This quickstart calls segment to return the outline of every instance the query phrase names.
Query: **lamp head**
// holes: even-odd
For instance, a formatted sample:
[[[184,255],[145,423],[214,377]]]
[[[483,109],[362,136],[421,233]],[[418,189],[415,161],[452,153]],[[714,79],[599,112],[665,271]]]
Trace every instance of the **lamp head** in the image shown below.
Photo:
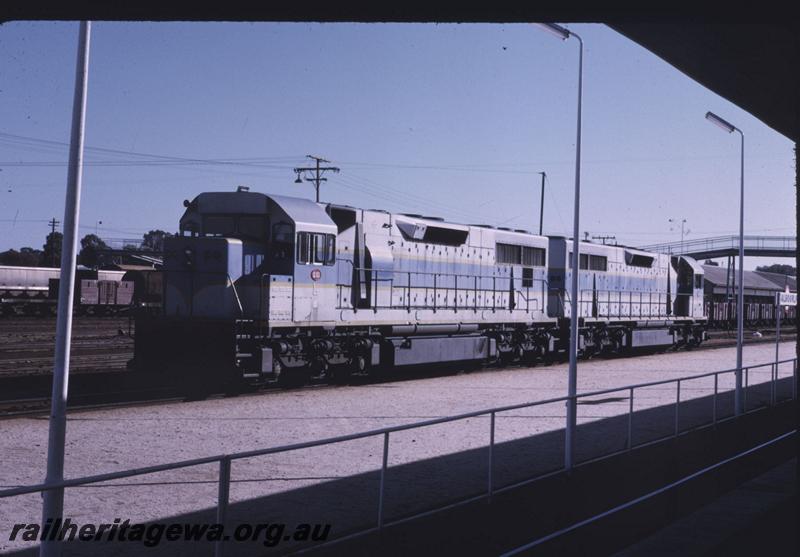
[[[536,23],[537,26],[551,34],[565,41],[571,34],[569,30],[563,27],[553,23]]]
[[[721,128],[731,134],[737,128],[718,116],[711,112],[707,112],[705,116],[707,120]]]

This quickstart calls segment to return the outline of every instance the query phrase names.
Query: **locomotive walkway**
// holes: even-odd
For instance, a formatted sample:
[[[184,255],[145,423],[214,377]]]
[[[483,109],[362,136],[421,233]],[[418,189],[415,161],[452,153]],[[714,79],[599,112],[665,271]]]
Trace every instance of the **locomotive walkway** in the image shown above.
[[[665,243],[643,246],[639,249],[653,252],[677,255],[684,255],[699,259],[714,258],[739,255],[739,236],[735,235],[691,240],[691,241]],[[782,257],[795,257],[797,246],[796,236],[760,236],[744,235],[744,256]]]

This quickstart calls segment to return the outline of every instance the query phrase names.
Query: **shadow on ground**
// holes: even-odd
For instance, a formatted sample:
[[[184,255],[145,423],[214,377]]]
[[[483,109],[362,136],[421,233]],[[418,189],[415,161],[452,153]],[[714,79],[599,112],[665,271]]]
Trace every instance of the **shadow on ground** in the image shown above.
[[[376,526],[378,514],[380,470],[369,472],[236,503],[230,506],[226,522],[226,532],[231,535],[239,524],[286,524],[285,530],[276,525],[261,531],[255,541],[223,543],[224,555],[250,555],[279,554],[307,548],[316,543],[310,539],[312,532],[295,531],[299,524],[330,524],[329,540]],[[486,494],[488,485],[489,457],[488,446],[420,461],[389,467],[385,478],[383,518],[387,523],[450,503]],[[564,430],[558,430],[496,444],[494,448],[492,481],[495,490],[563,468]],[[141,541],[115,542],[70,542],[64,544],[64,555],[214,555],[214,543],[168,541],[162,534],[162,541],[154,547],[146,547]],[[577,463],[626,450],[629,420],[627,414],[580,424],[577,433]],[[733,392],[725,392],[714,398],[709,396],[681,402],[678,409],[678,428],[683,431],[711,422],[716,401],[716,416],[719,421],[733,415]],[[634,411],[632,422],[633,443],[637,446],[675,433],[675,404]],[[216,522],[216,509],[210,508],[195,512],[167,517],[157,522],[164,524],[212,524]],[[748,388],[747,407],[751,409],[767,406],[770,396],[769,383]],[[791,398],[792,382],[790,378],[778,382],[778,400]],[[38,555],[38,546],[12,553],[19,556]],[[586,405],[621,403],[616,397]],[[295,540],[292,536],[305,534],[305,539]]]

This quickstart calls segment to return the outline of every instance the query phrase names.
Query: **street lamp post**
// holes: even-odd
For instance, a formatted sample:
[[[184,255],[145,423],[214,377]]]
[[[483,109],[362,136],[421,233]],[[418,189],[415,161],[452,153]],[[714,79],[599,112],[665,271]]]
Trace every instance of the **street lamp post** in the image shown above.
[[[540,215],[539,226],[539,235],[541,236],[543,233],[543,222],[544,200],[545,186],[546,172],[540,172],[541,176],[542,176],[541,189]]]
[[[684,252],[684,238],[685,234],[687,234],[692,231],[684,231],[684,227],[687,220],[685,219],[680,219],[681,231],[681,239],[680,244],[681,254],[685,253]],[[673,224],[677,225],[678,220],[670,218],[668,221]]]
[[[736,131],[740,134],[741,142],[740,185],[739,228],[739,259],[738,282],[737,311],[737,354],[735,400],[735,415],[740,415],[743,411],[742,381],[743,349],[743,299],[744,295],[743,268],[744,249],[743,242],[744,202],[744,136],[742,131],[728,122],[711,112],[707,112],[705,117],[711,122],[729,133]]]
[[[574,207],[571,289],[570,300],[571,311],[570,320],[570,334],[567,412],[565,439],[565,468],[569,471],[573,468],[574,443],[577,418],[576,392],[577,388],[577,356],[579,317],[580,305],[578,301],[579,249],[580,170],[581,150],[582,72],[583,46],[582,39],[575,33],[561,26],[550,23],[539,23],[541,28],[563,40],[574,37],[578,40],[579,46],[577,124]]]
[[[62,482],[64,478],[64,466],[67,404],[72,320],[77,242],[83,163],[83,151],[91,23],[84,20],[80,25],[69,156],[69,160],[61,259],[60,280],[52,388],[51,412],[49,424],[46,483]],[[54,488],[43,491],[43,524],[61,519],[63,514],[64,488]],[[51,538],[41,541],[40,556],[45,557],[60,555],[60,542]]]

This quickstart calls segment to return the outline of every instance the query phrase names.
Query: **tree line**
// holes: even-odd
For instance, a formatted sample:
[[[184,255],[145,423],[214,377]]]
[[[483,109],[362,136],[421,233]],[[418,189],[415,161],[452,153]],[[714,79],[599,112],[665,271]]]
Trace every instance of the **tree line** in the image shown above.
[[[59,267],[60,263],[63,234],[57,231],[47,234],[42,250],[29,247],[23,247],[18,250],[11,249],[0,253],[0,265],[38,267]],[[77,259],[78,264],[88,267],[96,267],[100,262],[103,250],[109,249],[108,245],[98,236],[94,234],[87,234],[80,241],[80,249]],[[162,251],[164,239],[173,235],[165,231],[156,229],[144,234],[141,245],[126,245],[121,249],[128,250]]]

